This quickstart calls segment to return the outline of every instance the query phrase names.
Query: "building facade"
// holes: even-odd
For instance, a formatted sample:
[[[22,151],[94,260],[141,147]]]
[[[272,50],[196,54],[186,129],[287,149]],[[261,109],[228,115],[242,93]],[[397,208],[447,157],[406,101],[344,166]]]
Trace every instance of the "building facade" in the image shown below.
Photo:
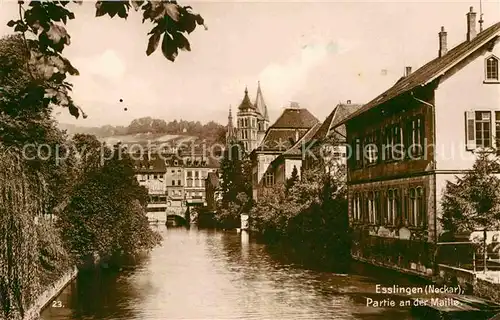
[[[250,156],[252,163],[252,179],[253,199],[257,200],[259,192],[262,188],[273,186],[275,183],[280,182],[291,174],[294,164],[300,172],[301,158],[287,157],[288,161],[283,160],[283,163],[289,170],[282,169],[283,173],[277,171],[281,164],[280,162],[273,163],[278,157],[300,143],[301,139],[309,132],[319,125],[319,121],[306,109],[301,107],[296,103],[291,102],[290,107],[284,109],[281,115],[271,127],[267,131],[262,141],[258,147],[251,152]],[[277,182],[276,177],[282,179]]]
[[[432,275],[434,265],[433,256],[436,242],[443,231],[439,222],[441,217],[440,199],[447,180],[451,181],[470,170],[476,158],[475,152],[486,148],[499,147],[494,138],[500,134],[500,87],[498,66],[500,53],[500,22],[479,33],[476,32],[476,15],[472,9],[467,15],[467,40],[448,51],[445,30],[441,29],[438,36],[439,42],[438,56],[414,72],[408,67],[405,75],[392,87],[343,121],[346,126],[347,138],[353,153],[348,162],[348,179],[349,219],[354,232],[353,257],[364,260],[421,274]]]

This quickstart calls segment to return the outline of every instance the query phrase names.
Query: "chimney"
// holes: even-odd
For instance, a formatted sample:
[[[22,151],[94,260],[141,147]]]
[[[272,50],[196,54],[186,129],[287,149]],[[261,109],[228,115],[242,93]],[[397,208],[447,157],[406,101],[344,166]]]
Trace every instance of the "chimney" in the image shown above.
[[[298,109],[300,108],[299,103],[295,102],[291,102],[290,104],[290,108],[294,109]]]
[[[471,5],[470,10],[467,14],[467,41],[471,41],[476,35],[476,14],[477,13],[473,12],[473,8]]]
[[[411,66],[407,66],[406,68],[405,66],[405,72],[404,76],[407,77],[411,74],[412,70],[412,67]]]
[[[444,28],[442,25],[441,30],[439,33],[439,57],[440,57],[444,56],[447,52],[447,33]]]

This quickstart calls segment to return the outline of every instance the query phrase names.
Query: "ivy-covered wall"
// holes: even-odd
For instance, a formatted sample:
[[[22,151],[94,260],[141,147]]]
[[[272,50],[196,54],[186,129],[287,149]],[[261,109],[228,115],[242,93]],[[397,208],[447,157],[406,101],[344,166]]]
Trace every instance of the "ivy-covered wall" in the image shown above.
[[[382,266],[432,277],[434,265],[434,255],[435,245],[426,241],[418,240],[405,240],[394,238],[387,238],[358,233],[353,233],[353,242],[351,251],[353,258],[358,259]]]

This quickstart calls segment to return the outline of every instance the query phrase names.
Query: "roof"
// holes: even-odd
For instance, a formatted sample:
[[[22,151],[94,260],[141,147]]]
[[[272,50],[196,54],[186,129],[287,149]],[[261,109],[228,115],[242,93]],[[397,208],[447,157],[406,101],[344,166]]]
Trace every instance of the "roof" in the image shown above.
[[[342,121],[355,112],[360,109],[364,105],[358,104],[346,104],[340,103],[335,107],[325,120],[321,126],[316,132],[314,136],[309,140],[320,140],[328,136],[332,129],[336,129],[337,134],[343,137],[347,136],[346,135],[345,125],[339,125]]]
[[[344,123],[353,118],[375,107],[415,88],[421,86],[426,85],[437,78],[482,46],[498,35],[500,28],[500,22],[498,22],[478,34],[470,41],[465,41],[448,51],[445,55],[434,59],[406,77],[399,80],[396,84],[351,115],[346,118],[340,123]]]
[[[307,109],[303,108],[286,108],[281,115],[271,127],[272,128],[300,128],[309,129],[316,125],[320,121],[310,113]]]
[[[259,151],[263,151],[284,152],[290,148],[310,130],[308,128],[288,129],[274,128],[270,128],[267,133],[260,145],[256,150]]]
[[[248,95],[248,90],[249,89],[245,88],[245,92],[244,97],[238,108],[238,109],[244,111],[242,110],[251,109],[255,109],[254,105],[252,104]]]
[[[318,123],[310,129],[307,133],[303,135],[301,139],[293,146],[281,155],[285,156],[300,156],[302,153],[302,148],[303,144],[307,142],[312,139],[312,138],[322,126],[322,123]]]
[[[207,178],[210,183],[213,187],[218,188],[219,186],[219,178],[217,174],[218,173],[213,172],[209,172]]]

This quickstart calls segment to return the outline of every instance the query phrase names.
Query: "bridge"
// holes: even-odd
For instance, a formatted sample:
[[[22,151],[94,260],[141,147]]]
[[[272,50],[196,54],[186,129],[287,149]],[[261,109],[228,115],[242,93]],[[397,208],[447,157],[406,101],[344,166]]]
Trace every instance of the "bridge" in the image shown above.
[[[187,201],[185,206],[174,209],[167,208],[166,211],[152,212],[147,212],[148,219],[150,223],[159,223],[176,226],[181,225],[191,224],[195,221],[197,217],[197,213],[191,209],[194,207],[199,207],[204,205],[204,202],[196,201]]]

